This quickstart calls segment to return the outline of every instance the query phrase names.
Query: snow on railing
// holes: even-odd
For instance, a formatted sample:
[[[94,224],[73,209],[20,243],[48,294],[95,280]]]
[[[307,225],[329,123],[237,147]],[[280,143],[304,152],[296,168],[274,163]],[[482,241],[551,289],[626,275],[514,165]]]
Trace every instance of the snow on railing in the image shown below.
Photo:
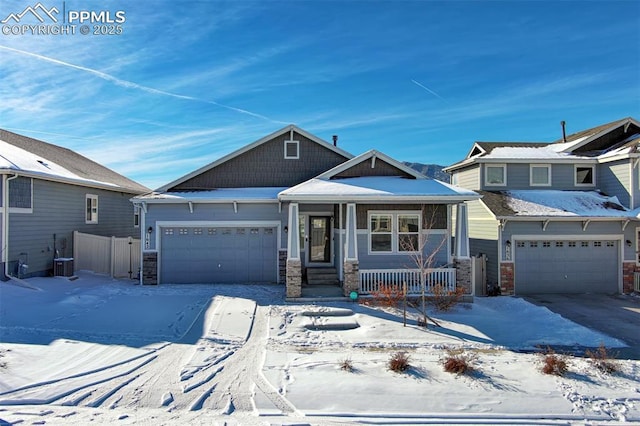
[[[362,294],[369,294],[380,290],[381,285],[397,286],[401,289],[406,282],[407,288],[407,294],[422,294],[422,275],[419,269],[368,269],[359,271],[360,277],[360,285],[359,292]],[[433,268],[425,271],[426,288],[425,289],[427,294],[433,294],[433,290],[434,286],[438,285],[442,286],[445,291],[455,291],[456,276],[456,272],[455,268]]]

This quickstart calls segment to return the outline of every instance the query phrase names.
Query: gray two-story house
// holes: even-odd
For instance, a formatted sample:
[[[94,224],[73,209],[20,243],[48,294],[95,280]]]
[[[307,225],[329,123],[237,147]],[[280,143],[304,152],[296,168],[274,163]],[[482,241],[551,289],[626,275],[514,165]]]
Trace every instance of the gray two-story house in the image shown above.
[[[137,215],[129,200],[133,196],[150,191],[143,186],[71,150],[8,131],[0,129],[0,174],[2,178],[0,189],[0,230],[2,274],[19,277],[46,276],[53,272],[55,258],[68,258],[73,256],[73,232],[78,231],[94,235],[124,237],[138,235]]]
[[[147,284],[164,283],[241,283],[286,282],[288,298],[302,295],[302,282],[314,285],[314,277],[321,276],[326,281],[340,283],[343,294],[371,292],[381,284],[402,282],[415,266],[411,258],[420,252],[432,254],[435,280],[456,286],[456,280],[469,284],[470,260],[465,239],[459,239],[455,248],[451,246],[451,207],[479,197],[476,193],[427,178],[409,167],[377,151],[369,151],[356,156],[295,126],[290,125],[241,148],[148,194],[134,198],[133,203],[141,210],[142,238],[144,242],[142,282]]]
[[[630,117],[566,136],[552,143],[529,143],[475,142],[465,159],[446,168],[454,185],[477,191],[483,199],[468,202],[470,250],[472,255],[487,255],[487,285],[499,286],[503,293],[512,294],[551,293],[616,293],[633,291],[635,273],[639,270],[640,230],[637,215],[640,204],[640,123]]]

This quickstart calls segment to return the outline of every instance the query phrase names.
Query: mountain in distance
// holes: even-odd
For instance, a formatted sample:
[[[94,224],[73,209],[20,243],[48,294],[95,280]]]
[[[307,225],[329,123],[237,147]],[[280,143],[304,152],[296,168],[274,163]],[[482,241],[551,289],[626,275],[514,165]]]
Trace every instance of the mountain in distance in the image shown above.
[[[434,164],[427,164],[407,162],[405,160],[404,164],[421,173],[430,178],[438,180],[443,182],[450,183],[450,175],[442,171],[445,166],[438,165]]]

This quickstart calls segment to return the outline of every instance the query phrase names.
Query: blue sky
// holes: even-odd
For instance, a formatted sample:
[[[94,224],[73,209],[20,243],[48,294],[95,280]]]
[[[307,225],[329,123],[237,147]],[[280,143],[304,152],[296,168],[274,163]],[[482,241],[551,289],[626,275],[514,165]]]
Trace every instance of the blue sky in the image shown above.
[[[464,158],[474,141],[553,141],[561,136],[560,120],[566,120],[569,133],[628,116],[640,117],[640,1],[493,1],[489,2],[375,1],[145,1],[40,0],[43,6],[67,12],[75,10],[125,12],[121,35],[79,34],[56,35],[0,34],[0,127],[73,149],[149,187],[156,188],[293,122],[329,142],[333,134],[339,135],[339,146],[355,155],[374,148],[400,160],[447,165]],[[38,2],[1,0],[0,21]],[[19,24],[38,24],[33,16],[25,15]]]

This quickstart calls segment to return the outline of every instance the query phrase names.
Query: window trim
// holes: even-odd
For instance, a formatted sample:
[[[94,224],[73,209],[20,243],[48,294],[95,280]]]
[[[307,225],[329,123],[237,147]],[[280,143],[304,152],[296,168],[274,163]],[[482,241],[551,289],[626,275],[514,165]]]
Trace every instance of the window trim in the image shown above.
[[[300,146],[299,141],[295,140],[285,140],[284,143],[284,159],[299,159],[300,151]],[[287,148],[289,144],[295,144],[296,149],[296,153],[295,156],[289,156],[288,153]]]
[[[98,195],[92,194],[85,194],[85,204],[84,208],[85,214],[85,224],[98,224],[99,203],[99,199]],[[91,213],[89,211],[89,207],[87,203],[90,200],[92,200],[91,207]],[[93,212],[93,200],[95,200],[95,212]],[[92,215],[89,218],[89,213]]]
[[[34,187],[33,183],[34,179],[30,177],[24,176],[18,176],[21,177],[28,178],[30,181],[30,208],[18,207],[11,207],[11,199],[9,199],[9,213],[26,214],[33,214],[34,196]],[[11,183],[11,181],[8,181],[8,187]],[[9,192],[11,191],[7,188]]]
[[[134,206],[134,219],[133,224],[134,228],[139,228],[140,226],[140,212],[141,208],[139,206],[135,205]]]
[[[530,164],[529,172],[530,182],[530,186],[542,186],[547,187],[552,185],[551,178],[552,180],[551,169],[551,165],[549,164]],[[547,182],[545,183],[535,183],[533,180],[534,175],[533,174],[533,169],[535,168],[546,168],[547,170]]]
[[[575,186],[582,187],[594,187],[596,184],[596,169],[595,165],[591,165],[575,164],[574,167],[574,182]],[[579,168],[591,168],[592,172],[592,183],[578,183],[577,177],[578,169]]]
[[[423,232],[423,220],[421,211],[409,210],[369,210],[367,213],[367,229],[368,241],[367,250],[369,255],[409,255],[419,253],[416,251],[408,251],[400,250],[399,243],[399,238],[401,234],[417,234],[419,241]],[[391,235],[391,251],[372,251],[372,235],[374,235],[371,228],[371,220],[372,216],[383,216],[381,215],[391,216],[391,231],[379,234]],[[409,232],[399,232],[399,218],[402,216],[410,216],[410,215],[418,217],[419,229],[417,233]]]
[[[503,187],[507,185],[507,163],[496,164],[492,163],[484,164],[484,185],[486,186]],[[488,180],[488,170],[490,167],[497,168],[502,168],[503,172],[503,183],[490,183]]]

